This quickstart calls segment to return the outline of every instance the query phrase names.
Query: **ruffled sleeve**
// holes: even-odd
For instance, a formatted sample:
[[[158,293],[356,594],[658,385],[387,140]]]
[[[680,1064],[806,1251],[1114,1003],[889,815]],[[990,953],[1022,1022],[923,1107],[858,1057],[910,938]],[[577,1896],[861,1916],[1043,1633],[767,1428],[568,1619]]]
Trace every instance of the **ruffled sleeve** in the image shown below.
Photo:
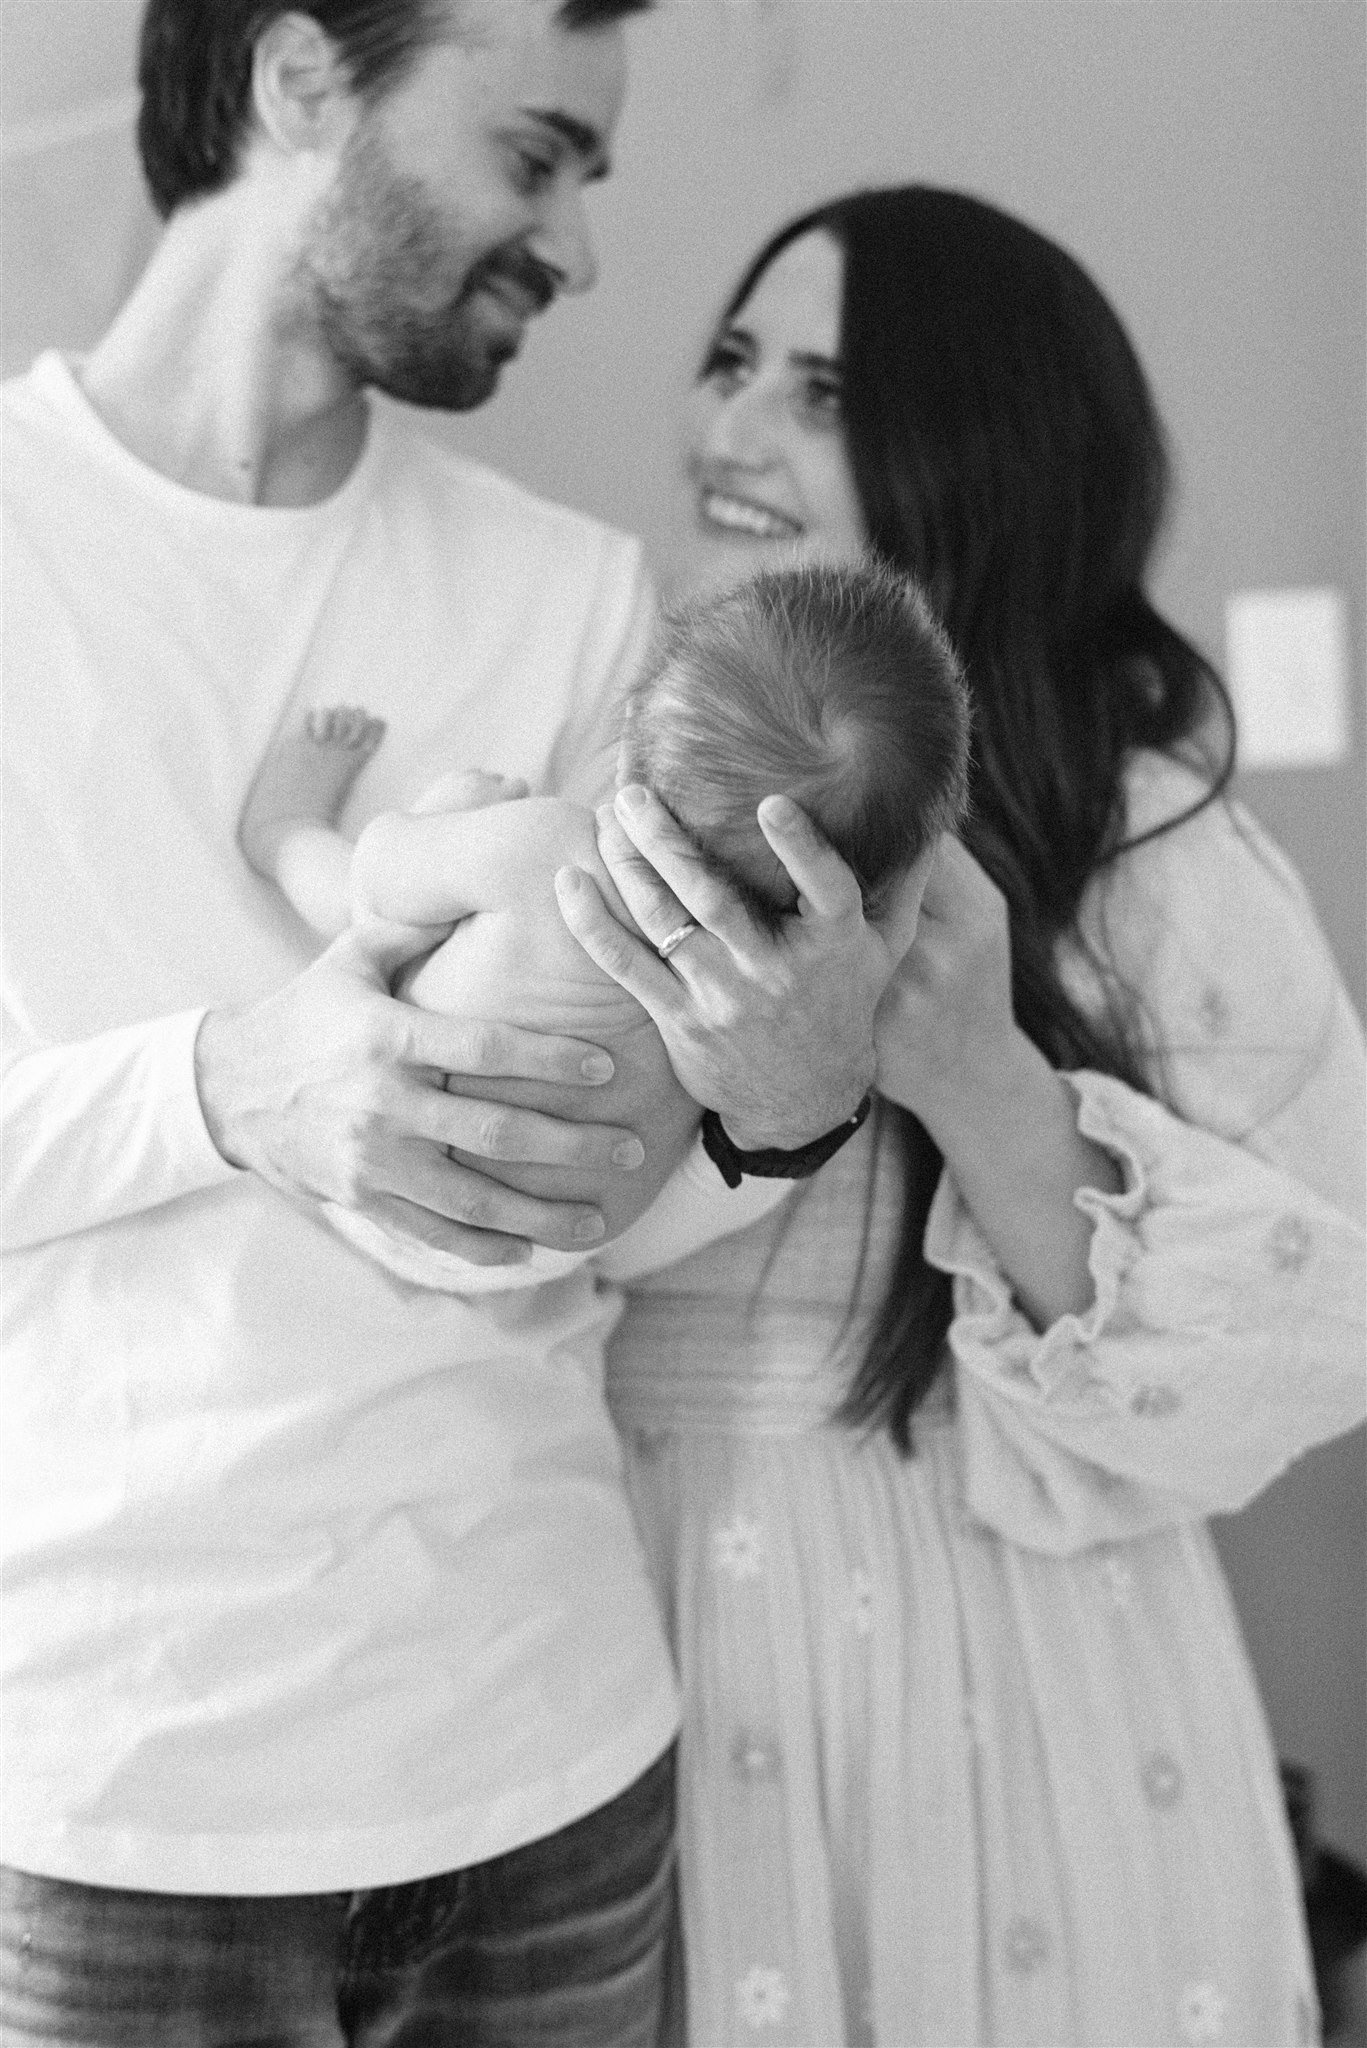
[[[1079,1191],[1077,1205],[1091,1219],[1092,1304],[1038,1333],[1021,1313],[987,1242],[946,1175],[927,1223],[926,1258],[954,1276],[953,1359],[966,1506],[972,1517],[1025,1546],[1059,1553],[1243,1505],[1307,1447],[1353,1426],[1364,1414],[1364,1069],[1362,1035],[1297,879],[1244,814],[1220,804],[1132,855],[1088,913],[1144,1005],[1155,1081],[1172,1107],[1100,1073],[1072,1074],[1081,1132],[1109,1150],[1123,1168],[1122,1192]],[[1140,789],[1140,800],[1182,808],[1179,770]]]

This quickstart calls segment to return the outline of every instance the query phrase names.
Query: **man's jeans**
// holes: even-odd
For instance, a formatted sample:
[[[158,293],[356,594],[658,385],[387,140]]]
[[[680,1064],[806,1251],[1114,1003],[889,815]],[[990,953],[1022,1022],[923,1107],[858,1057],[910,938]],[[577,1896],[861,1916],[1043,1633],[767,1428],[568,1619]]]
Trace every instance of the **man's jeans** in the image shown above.
[[[617,1799],[555,1834],[463,1871],[371,1891],[267,1897],[197,1896],[121,1891],[4,1871],[0,1884],[0,2044],[6,2048],[41,2042],[52,2048],[334,2048],[655,2048],[664,2001],[666,1944],[672,1915],[674,1754],[671,1749]]]

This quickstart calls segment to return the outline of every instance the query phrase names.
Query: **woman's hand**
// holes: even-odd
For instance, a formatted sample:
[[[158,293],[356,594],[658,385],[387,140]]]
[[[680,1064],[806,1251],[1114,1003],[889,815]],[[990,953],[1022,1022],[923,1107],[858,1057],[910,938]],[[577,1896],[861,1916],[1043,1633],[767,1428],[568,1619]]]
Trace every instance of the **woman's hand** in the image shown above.
[[[565,923],[592,959],[643,1005],[660,1031],[679,1082],[695,1100],[716,1111],[739,1149],[799,1148],[850,1117],[874,1078],[873,1018],[895,961],[915,928],[915,888],[908,890],[893,920],[880,932],[864,922],[858,881],[794,803],[777,796],[759,806],[760,828],[799,891],[799,909],[775,935],[760,928],[736,894],[707,867],[670,813],[648,790],[633,786],[599,812],[599,851],[645,943],[611,914],[592,879],[576,868],[561,869],[555,881]],[[696,927],[662,960],[657,948],[689,924]]]
[[[875,1028],[880,1093],[912,1111],[931,1133],[963,1199],[987,1238],[1024,1314],[1041,1331],[1063,1314],[1084,1312],[1095,1294],[1090,1270],[1091,1222],[1074,1201],[1079,1188],[1118,1193],[1123,1179],[1114,1157],[1078,1132],[1074,1094],[1016,1022],[1012,1005],[1009,919],[1004,898],[963,844],[948,835],[941,840],[923,895],[918,933],[879,1004]]]
[[[1017,1030],[1012,1007],[1009,920],[1005,898],[960,841],[948,833],[941,838],[924,889],[914,941],[901,960],[879,1004],[875,1025],[879,1092],[914,1112],[942,1145],[940,1126],[953,1123],[956,1100],[967,1090],[992,1079],[1009,1056]]]

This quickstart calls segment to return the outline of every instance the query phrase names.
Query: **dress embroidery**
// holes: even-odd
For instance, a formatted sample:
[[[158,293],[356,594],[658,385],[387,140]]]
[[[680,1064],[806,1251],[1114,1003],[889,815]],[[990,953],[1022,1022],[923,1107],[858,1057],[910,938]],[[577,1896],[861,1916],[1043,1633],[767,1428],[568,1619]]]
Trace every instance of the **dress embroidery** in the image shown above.
[[[872,1582],[867,1572],[857,1568],[850,1574],[850,1619],[855,1632],[861,1636],[868,1636],[872,1631],[874,1623],[874,1610]]]
[[[1165,1752],[1156,1751],[1146,1760],[1142,1773],[1142,1783],[1147,1800],[1154,1808],[1165,1809],[1173,1807],[1181,1798],[1184,1780],[1182,1771],[1174,1758]]]
[[[1153,1383],[1137,1389],[1130,1399],[1131,1412],[1142,1419],[1151,1420],[1163,1419],[1177,1411],[1181,1405],[1181,1397],[1176,1389],[1164,1383]]]
[[[1132,1567],[1119,1555],[1113,1554],[1106,1557],[1099,1568],[1110,1603],[1118,1610],[1127,1606],[1133,1594],[1135,1583],[1135,1575]]]
[[[781,1773],[781,1750],[774,1740],[744,1729],[737,1736],[731,1748],[731,1762],[738,1776],[751,1782],[776,1779]]]
[[[1208,1036],[1212,1038],[1222,1038],[1229,1032],[1231,1018],[1230,1007],[1227,999],[1218,987],[1211,985],[1205,989],[1200,1002],[1200,1013],[1202,1024]]]
[[[1267,1241],[1268,1254],[1274,1270],[1289,1273],[1300,1272],[1309,1260],[1312,1248],[1312,1237],[1309,1227],[1302,1218],[1294,1214],[1287,1214],[1278,1220],[1269,1234]]]
[[[1042,1967],[1049,1955],[1049,1938],[1046,1930],[1039,1921],[1027,1916],[1020,1916],[1011,1922],[1006,1932],[1004,1943],[1004,1951],[1007,1967],[1018,1975],[1029,1975]]]
[[[736,1985],[736,1999],[741,2016],[749,2027],[757,2031],[767,2027],[781,2025],[791,1996],[782,1972],[774,1968],[755,1965]]]
[[[763,1569],[763,1540],[760,1525],[738,1513],[732,1521],[715,1530],[712,1539],[713,1567],[739,1581],[758,1577]]]
[[[1191,2044],[1217,2042],[1224,2038],[1224,2027],[1227,2010],[1227,2001],[1214,1984],[1207,1981],[1188,1983],[1183,1991],[1180,2006],[1180,2025],[1184,2039]]]

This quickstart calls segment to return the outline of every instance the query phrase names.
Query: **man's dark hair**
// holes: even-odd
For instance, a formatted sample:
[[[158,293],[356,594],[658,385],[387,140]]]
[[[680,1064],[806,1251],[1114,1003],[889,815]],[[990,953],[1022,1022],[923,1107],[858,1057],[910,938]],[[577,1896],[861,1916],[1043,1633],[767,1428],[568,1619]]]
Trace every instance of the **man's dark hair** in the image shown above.
[[[859,879],[867,914],[877,916],[905,872],[963,813],[969,750],[969,703],[957,656],[916,583],[883,566],[812,565],[762,571],[726,592],[678,603],[664,613],[650,662],[628,699],[623,766],[633,778],[649,784],[687,831],[708,863],[726,876],[761,921],[772,926],[795,907],[795,891],[757,826],[756,807],[767,794],[787,794],[804,809]]]
[[[234,177],[250,122],[253,54],[258,39],[279,16],[296,11],[312,17],[336,45],[355,91],[371,102],[398,83],[424,49],[443,35],[453,15],[453,0],[304,0],[295,8],[286,0],[148,0],[142,23],[137,67],[141,101],[137,132],[144,173],[157,211],[166,219],[182,202],[222,189]],[[565,30],[590,30],[649,7],[652,0],[565,0],[555,18]]]

